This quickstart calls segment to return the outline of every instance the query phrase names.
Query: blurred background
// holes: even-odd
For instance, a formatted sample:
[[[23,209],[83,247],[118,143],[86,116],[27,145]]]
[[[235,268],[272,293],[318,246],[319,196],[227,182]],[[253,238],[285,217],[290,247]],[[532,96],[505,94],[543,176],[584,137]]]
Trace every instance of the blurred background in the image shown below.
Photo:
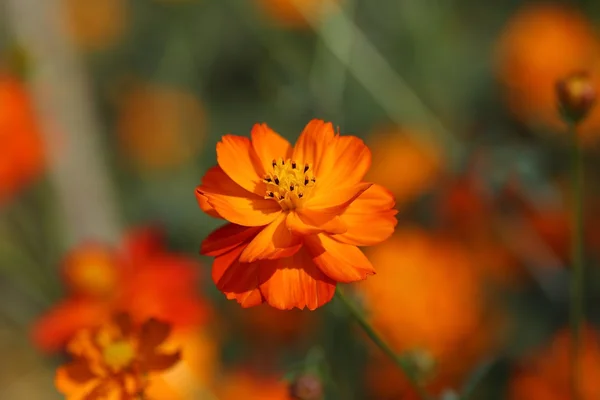
[[[249,135],[253,123],[264,122],[293,142],[312,117],[330,121],[344,133],[363,137],[374,154],[368,180],[387,186],[396,196],[399,223],[396,234],[384,244],[366,250],[378,275],[346,288],[395,350],[415,360],[422,380],[439,399],[455,399],[455,393],[472,392],[472,399],[569,400],[568,284],[570,256],[569,140],[556,109],[554,82],[575,70],[600,74],[600,2],[586,1],[358,0],[0,0],[0,354],[0,400],[60,399],[53,383],[55,369],[64,359],[62,348],[75,329],[103,319],[117,297],[145,315],[162,315],[175,326],[176,342],[184,348],[184,358],[156,399],[289,400],[288,383],[309,372],[322,383],[326,399],[415,399],[402,375],[363,335],[337,300],[316,311],[279,311],[263,306],[245,310],[219,293],[210,279],[211,260],[198,254],[201,241],[222,222],[200,212],[193,193],[207,169],[216,163],[215,146],[223,134]],[[582,375],[583,400],[600,398],[600,344],[596,326],[600,321],[600,213],[597,142],[600,131],[600,107],[596,107],[578,131],[585,155],[586,326]]]

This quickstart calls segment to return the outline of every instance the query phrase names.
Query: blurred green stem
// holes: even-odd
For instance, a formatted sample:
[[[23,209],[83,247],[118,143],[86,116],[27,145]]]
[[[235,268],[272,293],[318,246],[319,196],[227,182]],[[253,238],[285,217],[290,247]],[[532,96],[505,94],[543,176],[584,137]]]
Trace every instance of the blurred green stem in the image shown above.
[[[584,291],[584,267],[583,244],[583,188],[584,176],[583,157],[575,124],[571,124],[568,131],[572,141],[571,148],[571,176],[573,204],[572,209],[572,250],[571,265],[572,269],[570,286],[571,304],[570,318],[572,334],[571,380],[573,400],[581,400],[580,385],[580,367],[582,326],[584,319],[584,309],[583,305]]]
[[[414,368],[408,360],[397,355],[370,324],[366,319],[364,315],[350,299],[344,295],[339,286],[336,289],[336,296],[345,306],[368,336],[387,356],[391,358],[394,362],[403,372],[411,385],[422,400],[431,400],[431,396],[427,393],[420,383],[418,378],[415,373]]]

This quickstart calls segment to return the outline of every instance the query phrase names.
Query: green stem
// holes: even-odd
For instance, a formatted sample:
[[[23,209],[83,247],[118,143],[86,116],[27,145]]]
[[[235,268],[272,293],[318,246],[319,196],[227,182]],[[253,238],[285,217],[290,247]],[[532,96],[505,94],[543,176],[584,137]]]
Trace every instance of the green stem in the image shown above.
[[[584,309],[583,305],[584,293],[584,266],[583,243],[583,187],[584,175],[583,158],[576,130],[576,126],[572,123],[569,134],[572,138],[571,153],[571,174],[573,203],[572,210],[572,250],[571,265],[572,269],[570,287],[571,304],[570,319],[572,334],[571,373],[571,380],[573,400],[581,400],[580,386],[580,368],[582,326],[584,319]]]
[[[352,301],[345,296],[342,290],[338,286],[336,289],[336,296],[345,306],[368,336],[403,372],[411,385],[422,400],[432,399],[419,382],[418,378],[414,372],[414,368],[409,361],[397,355],[369,323],[366,319],[364,315]]]

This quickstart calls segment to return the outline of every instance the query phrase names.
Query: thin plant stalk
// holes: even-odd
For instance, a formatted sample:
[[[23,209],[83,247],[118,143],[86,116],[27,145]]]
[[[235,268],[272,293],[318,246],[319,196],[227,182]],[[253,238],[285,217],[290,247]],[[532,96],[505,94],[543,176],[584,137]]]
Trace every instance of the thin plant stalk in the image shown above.
[[[422,400],[431,400],[432,398],[426,391],[420,383],[415,373],[412,365],[405,359],[396,354],[378,333],[373,326],[369,323],[364,315],[359,309],[343,292],[338,286],[336,289],[336,296],[344,305],[370,339],[400,368],[405,375],[407,379]]]
[[[576,124],[570,124],[570,135],[572,139],[571,152],[571,177],[573,204],[572,209],[572,222],[571,265],[572,269],[570,285],[570,321],[572,334],[571,369],[571,380],[573,399],[578,400],[582,399],[580,391],[581,363],[582,329],[584,318],[584,308],[583,304],[584,294],[584,265],[583,242],[583,198],[584,174],[583,157],[576,131]]]

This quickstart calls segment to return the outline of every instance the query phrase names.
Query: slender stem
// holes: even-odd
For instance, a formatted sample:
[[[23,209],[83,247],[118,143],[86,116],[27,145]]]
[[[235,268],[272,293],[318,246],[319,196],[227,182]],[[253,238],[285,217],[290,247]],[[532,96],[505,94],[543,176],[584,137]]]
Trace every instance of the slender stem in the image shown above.
[[[336,296],[346,307],[364,331],[369,337],[387,356],[391,358],[394,362],[403,372],[414,389],[422,400],[432,399],[419,382],[411,364],[405,359],[397,355],[369,323],[363,314],[353,302],[345,296],[341,289],[338,286],[336,290]]]
[[[575,125],[571,124],[569,133],[572,138],[571,159],[571,172],[573,204],[572,209],[572,252],[571,265],[572,269],[570,286],[571,306],[570,318],[572,333],[571,372],[571,380],[573,400],[581,400],[580,386],[580,368],[582,326],[584,319],[584,309],[583,305],[584,291],[584,267],[583,244],[583,187],[584,175],[583,158],[580,147]]]

